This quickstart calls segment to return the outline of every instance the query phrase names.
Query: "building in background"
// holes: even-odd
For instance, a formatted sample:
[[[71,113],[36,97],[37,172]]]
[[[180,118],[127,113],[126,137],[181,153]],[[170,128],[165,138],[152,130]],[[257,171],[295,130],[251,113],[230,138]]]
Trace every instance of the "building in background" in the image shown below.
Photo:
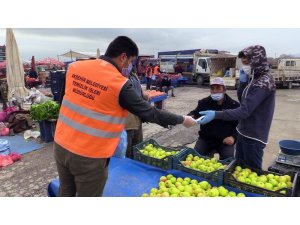
[[[7,60],[6,59],[6,49],[5,45],[1,46],[0,47],[0,62]]]

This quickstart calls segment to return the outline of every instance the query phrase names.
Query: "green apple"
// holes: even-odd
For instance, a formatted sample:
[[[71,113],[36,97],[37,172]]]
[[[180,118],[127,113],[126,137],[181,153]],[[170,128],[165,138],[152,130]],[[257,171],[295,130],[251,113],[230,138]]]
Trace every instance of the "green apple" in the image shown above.
[[[273,187],[277,186],[278,184],[277,180],[273,178],[274,179],[270,179],[269,182],[270,183],[274,186]]]
[[[279,182],[279,177],[280,176],[276,175],[275,174],[274,179]]]
[[[167,177],[163,176],[161,178],[160,176],[160,181],[163,182],[167,181]]]
[[[169,192],[163,192],[161,195],[161,197],[169,197],[170,196]]]
[[[219,195],[223,197],[227,196],[229,192],[227,189],[223,188],[219,189]]]
[[[286,195],[286,190],[282,190],[281,192],[280,190],[280,193]]]
[[[186,192],[190,193],[191,196],[193,193],[193,188],[192,187],[188,185],[189,186],[185,186],[184,188],[184,192]]]
[[[203,193],[199,193],[195,196],[200,197],[207,197],[206,193],[204,191]]]
[[[268,174],[267,176],[268,180],[274,179],[274,174]]]
[[[189,185],[189,182],[185,180],[181,183],[183,186]]]
[[[251,179],[249,178],[245,178],[245,183],[250,184],[251,183]]]
[[[207,181],[203,181],[199,183],[200,188],[205,189],[203,190],[207,190],[211,188],[211,186]]]
[[[245,181],[246,181],[244,176],[240,175],[242,176],[240,176],[236,179],[240,182],[245,183]]]
[[[185,176],[184,181],[188,181],[186,182],[190,183],[191,179],[192,178],[186,177]]]
[[[150,194],[151,193],[157,194],[158,190],[159,189],[153,188],[150,190]]]
[[[219,190],[217,188],[213,188],[209,190],[208,191],[208,195],[211,197],[215,197],[219,196]]]
[[[173,187],[169,189],[169,193],[172,194],[177,194],[177,196],[180,192],[180,190],[178,188],[174,187]]]
[[[175,182],[175,186],[177,187],[182,185],[181,182],[177,182],[179,181]]]
[[[227,194],[231,197],[236,197],[236,193],[232,191],[231,191]]]
[[[198,184],[198,181],[195,179],[194,179],[189,182],[192,184]]]
[[[265,183],[265,188],[269,190],[273,190],[273,185],[270,183]]]
[[[254,186],[258,186],[258,181],[254,180],[252,180],[250,184]]]
[[[175,184],[177,180],[175,177],[173,177],[169,180],[174,184]]]
[[[190,186],[194,189],[197,189],[199,187],[198,184],[193,183],[193,184],[188,185]]]
[[[237,197],[246,197],[244,193],[239,193],[238,192]]]
[[[286,183],[288,188],[291,188],[293,184],[291,183],[293,182],[287,181]]]
[[[184,180],[180,177],[178,177],[177,180],[177,182],[182,182]]]
[[[285,176],[280,176],[278,181],[281,183],[286,183],[287,181],[287,177]]]
[[[162,194],[158,193],[160,194],[158,194],[155,196],[153,197],[162,197]]]
[[[170,197],[178,197],[180,195],[176,194],[171,194]]]
[[[291,182],[291,176],[287,175],[283,175],[286,177],[286,181],[289,182]]]
[[[248,171],[241,171],[239,174],[239,176],[244,176],[242,177],[247,178],[249,174]]]
[[[184,186],[179,186],[176,188],[182,192],[184,191]]]
[[[157,186],[161,187],[165,187],[165,182],[159,182],[159,185]]]
[[[197,161],[201,158],[198,156],[194,156],[193,159],[193,161]]]
[[[267,182],[268,179],[267,178],[265,175],[262,175],[258,177],[257,180],[258,182],[262,182],[263,183]]]
[[[203,189],[199,188],[198,188],[194,190],[194,193],[196,196],[200,193],[205,193],[205,191]]]
[[[189,192],[182,192],[178,195],[181,197],[190,197],[191,196]]]
[[[287,188],[287,184],[283,182],[279,182],[278,185],[279,190],[280,189],[285,188]]]
[[[261,188],[265,188],[265,184],[263,182],[259,181],[257,182],[257,186]]]
[[[156,197],[156,194],[154,193],[150,193],[150,195],[148,196],[152,197]]]
[[[174,176],[172,174],[168,174],[167,177],[168,181],[169,180]]]
[[[173,183],[172,184],[171,180],[167,180],[165,183],[166,187],[170,187]]]

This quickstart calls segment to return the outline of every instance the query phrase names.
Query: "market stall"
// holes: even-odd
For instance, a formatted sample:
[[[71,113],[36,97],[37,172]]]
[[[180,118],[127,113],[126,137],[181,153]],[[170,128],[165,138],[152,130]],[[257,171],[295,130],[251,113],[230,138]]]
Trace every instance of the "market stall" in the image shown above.
[[[177,177],[188,177],[201,181],[205,180],[196,176],[181,171],[175,170],[163,170],[159,168],[155,167],[127,158],[123,159],[112,157],[110,161],[109,168],[109,176],[104,190],[103,197],[138,197],[145,193],[149,193],[152,188],[157,187],[159,180],[161,176],[167,176],[168,174],[172,174]],[[59,184],[59,180],[55,179],[49,184],[48,189],[48,197],[54,197],[58,196]],[[260,195],[252,193],[245,192],[234,188],[226,187],[229,190],[236,192],[243,193],[249,197],[259,197]],[[209,181],[212,186],[217,185],[216,183]]]

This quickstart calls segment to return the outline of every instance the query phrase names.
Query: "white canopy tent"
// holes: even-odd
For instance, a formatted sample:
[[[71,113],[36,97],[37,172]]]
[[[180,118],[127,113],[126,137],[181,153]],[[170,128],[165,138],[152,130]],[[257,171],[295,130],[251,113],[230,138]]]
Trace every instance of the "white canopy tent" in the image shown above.
[[[99,58],[100,56],[100,51],[98,48],[96,52],[77,52],[70,50],[70,51],[63,54],[58,55],[58,57],[67,57],[72,59],[75,58],[73,59],[84,58]]]

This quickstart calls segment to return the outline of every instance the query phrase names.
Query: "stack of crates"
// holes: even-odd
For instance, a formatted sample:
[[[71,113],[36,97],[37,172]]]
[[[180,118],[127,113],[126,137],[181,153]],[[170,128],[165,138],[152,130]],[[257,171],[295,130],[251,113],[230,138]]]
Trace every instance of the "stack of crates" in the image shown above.
[[[56,71],[51,71],[50,74],[51,89],[54,99],[54,101],[59,101],[63,90],[64,90],[65,81],[66,77],[66,71],[64,70],[58,70]]]

